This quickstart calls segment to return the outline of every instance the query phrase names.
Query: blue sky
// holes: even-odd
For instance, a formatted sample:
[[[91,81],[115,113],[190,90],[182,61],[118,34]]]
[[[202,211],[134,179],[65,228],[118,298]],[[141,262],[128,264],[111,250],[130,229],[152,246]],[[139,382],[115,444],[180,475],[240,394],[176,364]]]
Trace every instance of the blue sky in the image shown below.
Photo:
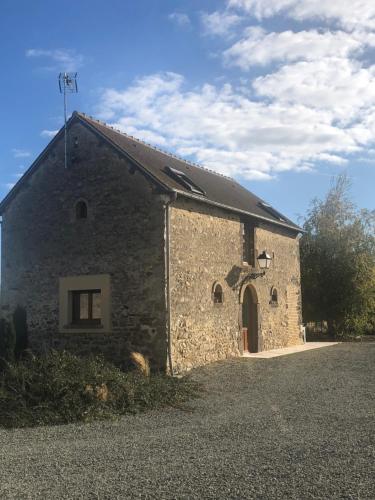
[[[2,198],[46,145],[63,123],[62,99],[58,91],[57,78],[59,71],[79,71],[79,93],[69,97],[69,110],[77,109],[101,119],[133,135],[225,174],[230,175],[293,219],[305,213],[311,198],[324,196],[335,173],[347,172],[352,182],[352,198],[362,207],[374,209],[375,166],[375,3],[371,0],[344,0],[326,4],[317,0],[197,0],[79,1],[75,2],[2,0],[0,21],[0,49],[3,71],[0,79],[2,128],[0,139],[0,194]]]

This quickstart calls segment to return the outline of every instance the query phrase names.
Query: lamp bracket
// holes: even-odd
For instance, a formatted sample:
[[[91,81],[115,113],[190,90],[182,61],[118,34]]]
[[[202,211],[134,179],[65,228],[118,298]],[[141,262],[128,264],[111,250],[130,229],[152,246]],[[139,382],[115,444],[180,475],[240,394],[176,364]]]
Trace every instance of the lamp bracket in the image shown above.
[[[246,275],[241,281],[240,285],[241,287],[246,283],[252,280],[254,280],[265,275],[265,269],[264,271],[258,272],[252,272]]]
[[[244,278],[249,280],[254,279],[254,280],[265,275],[265,270],[261,271],[263,272],[255,272],[251,273],[247,276]]]

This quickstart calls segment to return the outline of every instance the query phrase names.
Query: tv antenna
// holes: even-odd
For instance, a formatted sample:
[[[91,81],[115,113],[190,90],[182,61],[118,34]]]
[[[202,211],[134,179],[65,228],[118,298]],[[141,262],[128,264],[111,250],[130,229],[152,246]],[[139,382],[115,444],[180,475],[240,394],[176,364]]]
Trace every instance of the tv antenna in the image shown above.
[[[59,74],[59,86],[60,92],[64,97],[64,165],[67,169],[67,93],[78,93],[77,80],[77,73],[70,73],[64,72]]]

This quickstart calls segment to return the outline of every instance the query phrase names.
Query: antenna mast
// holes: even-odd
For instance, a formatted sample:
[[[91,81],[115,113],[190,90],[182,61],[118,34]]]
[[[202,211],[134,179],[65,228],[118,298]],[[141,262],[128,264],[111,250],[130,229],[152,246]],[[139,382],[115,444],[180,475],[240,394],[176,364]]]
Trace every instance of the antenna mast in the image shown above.
[[[77,80],[77,73],[69,73],[65,72],[59,74],[59,85],[60,93],[62,93],[64,97],[64,165],[67,169],[67,97],[67,93],[78,93]]]

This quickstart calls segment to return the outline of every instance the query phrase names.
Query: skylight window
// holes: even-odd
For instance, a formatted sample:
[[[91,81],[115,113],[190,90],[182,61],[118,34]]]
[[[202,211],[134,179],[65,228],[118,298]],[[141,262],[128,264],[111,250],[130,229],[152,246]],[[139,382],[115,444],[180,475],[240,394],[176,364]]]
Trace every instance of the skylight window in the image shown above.
[[[171,177],[178,182],[184,187],[192,192],[196,194],[202,195],[206,195],[205,191],[202,189],[197,185],[184,173],[178,170],[168,166],[165,167],[165,172]]]
[[[282,222],[286,222],[285,218],[276,210],[268,204],[262,201],[258,203],[258,206],[265,210],[267,212],[272,216]]]

